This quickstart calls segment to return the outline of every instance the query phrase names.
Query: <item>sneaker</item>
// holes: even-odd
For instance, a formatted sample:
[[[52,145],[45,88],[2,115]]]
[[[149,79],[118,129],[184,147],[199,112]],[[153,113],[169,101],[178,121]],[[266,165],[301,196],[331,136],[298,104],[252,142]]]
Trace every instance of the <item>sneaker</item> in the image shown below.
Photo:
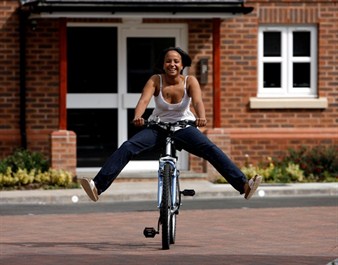
[[[93,180],[85,178],[82,178],[80,181],[81,185],[89,197],[89,198],[95,202],[99,199],[97,189]]]
[[[255,192],[260,184],[262,180],[262,177],[258,175],[254,176],[256,177],[251,178],[248,182],[248,186],[249,186],[245,193],[245,199],[249,200]]]

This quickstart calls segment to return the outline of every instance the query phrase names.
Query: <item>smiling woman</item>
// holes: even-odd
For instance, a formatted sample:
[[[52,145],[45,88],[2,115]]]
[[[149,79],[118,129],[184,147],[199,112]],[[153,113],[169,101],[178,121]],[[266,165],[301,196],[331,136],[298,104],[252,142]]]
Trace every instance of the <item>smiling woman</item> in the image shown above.
[[[171,47],[163,51],[157,64],[158,70],[161,66],[162,73],[152,75],[146,83],[144,87],[135,110],[135,115],[133,121],[135,126],[143,126],[145,123],[143,116],[150,101],[154,96],[155,108],[148,120],[159,121],[167,123],[174,123],[180,121],[191,121],[197,126],[202,127],[206,126],[205,110],[202,98],[202,93],[198,80],[193,76],[184,76],[181,74],[184,67],[190,66],[191,62],[190,56],[179,48]],[[175,126],[172,138],[178,150],[185,150],[190,153],[209,161],[224,178],[241,194],[245,194],[246,199],[250,199],[262,180],[262,176],[254,176],[249,182],[246,177],[232,161],[228,158],[224,152],[213,143],[195,126],[188,126],[183,128]],[[88,196],[94,201],[98,200],[100,194],[107,190],[112,183],[133,157],[146,151],[152,151],[157,149],[164,145],[167,137],[167,132],[161,127],[157,125],[153,125],[144,128],[122,144],[112,155],[106,162],[94,179],[82,179],[81,183]],[[195,109],[196,116],[190,111],[190,104]]]

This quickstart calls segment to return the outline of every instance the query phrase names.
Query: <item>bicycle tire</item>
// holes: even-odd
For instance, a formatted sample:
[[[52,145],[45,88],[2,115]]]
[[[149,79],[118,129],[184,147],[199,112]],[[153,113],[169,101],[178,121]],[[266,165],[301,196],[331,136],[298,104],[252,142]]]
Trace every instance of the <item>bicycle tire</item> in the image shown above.
[[[175,244],[176,238],[176,226],[177,216],[178,212],[176,212],[171,215],[170,224],[170,244]],[[177,182],[175,184],[173,183],[170,184],[173,185],[175,185],[176,193],[176,204],[179,204],[179,190],[178,179]]]
[[[175,214],[171,215],[170,220],[170,226],[171,224],[170,231],[170,244],[175,244],[176,236],[176,222],[177,216],[178,215]]]
[[[171,181],[170,172],[171,167],[169,163],[165,163],[164,166],[163,179],[163,183],[162,200],[160,214],[161,214],[162,236],[162,249],[166,250],[170,248],[170,241],[171,224],[170,226],[171,220],[171,216],[170,212],[171,208],[170,185]]]

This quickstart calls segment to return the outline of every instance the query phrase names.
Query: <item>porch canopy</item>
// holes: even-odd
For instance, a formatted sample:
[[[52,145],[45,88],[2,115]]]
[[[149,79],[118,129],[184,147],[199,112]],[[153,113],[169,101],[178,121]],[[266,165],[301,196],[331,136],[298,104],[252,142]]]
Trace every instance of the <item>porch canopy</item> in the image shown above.
[[[28,12],[31,17],[75,17],[79,16],[84,17],[121,17],[164,18],[224,18],[236,15],[247,14],[251,12],[253,8],[244,6],[244,0],[19,0],[22,9]]]

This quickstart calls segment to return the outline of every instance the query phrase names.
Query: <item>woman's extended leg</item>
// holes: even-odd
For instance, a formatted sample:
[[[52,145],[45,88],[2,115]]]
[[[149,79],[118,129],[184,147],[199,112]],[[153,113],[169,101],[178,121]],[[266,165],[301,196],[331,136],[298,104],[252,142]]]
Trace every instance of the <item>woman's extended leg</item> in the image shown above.
[[[174,136],[175,142],[178,146],[182,148],[188,152],[203,158],[213,165],[218,172],[237,190],[242,194],[245,193],[245,186],[248,181],[246,177],[242,171],[231,161],[225,153],[212,142],[201,132],[197,128],[193,127],[190,127],[176,131]]]
[[[133,136],[133,137],[123,143],[107,160],[99,172],[94,179],[94,182],[97,189],[98,195],[105,191],[112,183],[116,178],[131,159],[142,152],[155,148],[161,140],[158,131],[150,128],[146,128]]]

